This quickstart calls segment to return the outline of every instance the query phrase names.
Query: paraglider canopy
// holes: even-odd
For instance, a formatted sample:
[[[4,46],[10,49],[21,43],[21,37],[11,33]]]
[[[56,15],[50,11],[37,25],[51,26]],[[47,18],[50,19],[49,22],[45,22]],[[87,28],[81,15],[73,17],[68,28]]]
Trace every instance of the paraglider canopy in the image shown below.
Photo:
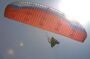
[[[84,42],[85,38],[86,40],[87,34],[85,30],[79,23],[73,22],[68,21],[65,17],[64,17],[62,12],[58,11],[57,10],[47,6],[41,4],[29,2],[14,2],[12,3],[7,5],[7,8],[6,6],[4,16],[8,18],[10,18],[10,20],[14,20],[22,23],[30,25],[35,27],[49,31],[57,34],[62,35],[66,37],[68,37],[72,39],[80,42]],[[52,47],[56,44],[60,44],[58,43],[60,42],[56,41],[53,37],[50,42],[52,43],[53,44]],[[51,42],[57,42],[54,44]]]

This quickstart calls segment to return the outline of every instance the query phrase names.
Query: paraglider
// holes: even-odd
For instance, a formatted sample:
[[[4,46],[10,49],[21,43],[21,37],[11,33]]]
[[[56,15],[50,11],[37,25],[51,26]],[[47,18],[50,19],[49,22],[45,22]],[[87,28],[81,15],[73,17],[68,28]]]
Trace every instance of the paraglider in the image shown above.
[[[59,44],[59,40],[58,42],[53,36],[50,40],[49,38],[48,41],[50,44],[52,48],[57,44]]]
[[[62,12],[58,11],[57,10],[42,4],[35,3],[29,2],[14,2],[12,3],[7,5],[7,8],[6,6],[4,16],[8,18],[10,18],[10,20],[14,20],[22,23],[30,25],[35,27],[49,31],[57,34],[62,35],[66,37],[68,37],[72,39],[80,42],[84,42],[85,38],[86,40],[87,34],[85,30],[79,23],[73,22],[68,21],[65,17]],[[54,41],[57,42],[50,47],[52,47],[59,43],[58,41]],[[52,38],[50,42],[49,40],[49,44],[51,41],[51,44],[54,40],[53,39],[55,38]]]

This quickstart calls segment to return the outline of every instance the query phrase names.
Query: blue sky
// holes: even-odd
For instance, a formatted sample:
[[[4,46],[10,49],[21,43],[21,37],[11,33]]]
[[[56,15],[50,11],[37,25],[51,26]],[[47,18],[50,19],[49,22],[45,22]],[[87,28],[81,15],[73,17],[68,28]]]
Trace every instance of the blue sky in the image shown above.
[[[75,11],[75,9],[74,10],[72,9],[73,7],[71,6],[73,4],[73,1],[69,0],[69,2],[66,3],[72,4],[70,5],[67,4],[65,5],[66,2],[65,2],[65,0],[58,0],[56,1],[56,0],[21,0],[22,1],[38,2],[38,3],[46,4],[65,13],[67,17],[69,15],[70,16],[73,16],[68,19],[72,19],[74,17],[75,19],[83,19],[83,20],[80,20],[80,21],[83,21],[84,19],[87,20],[83,22],[87,22],[83,24],[82,22],[82,24],[86,30],[88,35],[87,38],[84,43],[81,43],[70,39],[70,38],[64,37],[65,36],[57,35],[57,34],[54,34],[54,37],[59,41],[60,41],[60,44],[55,46],[54,48],[51,48],[48,42],[46,34],[48,33],[48,35],[51,37],[53,35],[53,33],[42,30],[28,25],[26,25],[21,23],[18,23],[18,22],[12,21],[2,15],[4,14],[4,10],[7,4],[11,3],[11,2],[14,2],[14,1],[20,1],[20,0],[0,0],[0,59],[90,59],[90,36],[89,35],[90,35],[90,26],[89,25],[90,25],[89,21],[90,22],[89,20],[90,20],[90,17],[89,17],[89,11],[88,10],[90,10],[89,6],[88,8],[86,8],[87,9],[88,9],[86,12],[84,11],[85,9],[81,11],[80,10],[79,11],[76,9],[77,12],[78,12],[78,14],[77,14],[78,16],[75,16],[76,14],[73,14],[76,13],[76,12],[74,12]],[[82,7],[81,9],[85,8],[84,6],[88,6],[88,3],[89,1],[88,0],[84,0],[81,2],[81,0],[78,1],[76,0],[76,1],[74,1],[74,2],[77,2],[78,5],[81,2],[81,5],[80,6]],[[84,15],[81,15],[81,12],[85,13]],[[83,3],[87,3],[87,4],[83,5]],[[55,6],[57,4],[57,7]],[[76,8],[75,5],[73,5]],[[60,6],[61,8],[58,8]],[[65,6],[67,5],[68,7]],[[71,1],[72,3],[70,3]],[[83,5],[83,7],[81,5]],[[69,11],[69,12],[66,11]],[[86,1],[88,1],[86,2]],[[61,4],[59,5],[59,4]],[[70,7],[68,8],[68,7]],[[69,13],[70,12],[70,14]],[[73,13],[71,14],[71,13]],[[79,7],[78,7],[79,8]],[[69,10],[70,10],[70,11]],[[80,12],[80,13],[79,13]],[[79,16],[80,16],[80,17]],[[82,17],[81,17],[82,16]],[[86,18],[86,19],[85,19]]]

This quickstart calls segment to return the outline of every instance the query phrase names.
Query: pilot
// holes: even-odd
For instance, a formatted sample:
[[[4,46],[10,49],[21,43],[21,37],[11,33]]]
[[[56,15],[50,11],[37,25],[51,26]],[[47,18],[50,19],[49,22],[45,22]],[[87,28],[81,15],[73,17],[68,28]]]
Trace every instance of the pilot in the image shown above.
[[[58,42],[53,36],[50,40],[49,38],[48,41],[51,45],[52,49],[56,44],[59,44],[59,40]]]

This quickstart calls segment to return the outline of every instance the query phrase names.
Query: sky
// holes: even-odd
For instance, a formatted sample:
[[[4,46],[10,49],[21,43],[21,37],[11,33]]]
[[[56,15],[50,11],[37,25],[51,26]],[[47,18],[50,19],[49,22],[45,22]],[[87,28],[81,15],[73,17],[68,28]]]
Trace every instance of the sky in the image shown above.
[[[90,10],[89,12],[90,8],[90,3],[89,5],[90,1],[88,0],[0,0],[0,59],[90,59],[90,30],[89,32],[90,28]],[[72,40],[69,38],[59,35],[53,33],[40,29],[36,28],[32,26],[26,25],[18,22],[12,21],[5,17],[4,16],[4,12],[5,8],[7,5],[8,4],[13,2],[15,1],[26,1],[35,2],[39,3],[46,4],[51,7],[56,9],[64,13],[64,14],[67,18],[67,19],[71,21],[73,20],[79,22],[80,22],[80,23],[85,29],[87,33],[87,37],[84,43],[82,43]],[[55,38],[59,41],[60,41],[60,44],[55,46],[54,48],[51,48],[49,43],[48,42],[47,37],[47,33],[49,37],[52,37],[53,34]]]

